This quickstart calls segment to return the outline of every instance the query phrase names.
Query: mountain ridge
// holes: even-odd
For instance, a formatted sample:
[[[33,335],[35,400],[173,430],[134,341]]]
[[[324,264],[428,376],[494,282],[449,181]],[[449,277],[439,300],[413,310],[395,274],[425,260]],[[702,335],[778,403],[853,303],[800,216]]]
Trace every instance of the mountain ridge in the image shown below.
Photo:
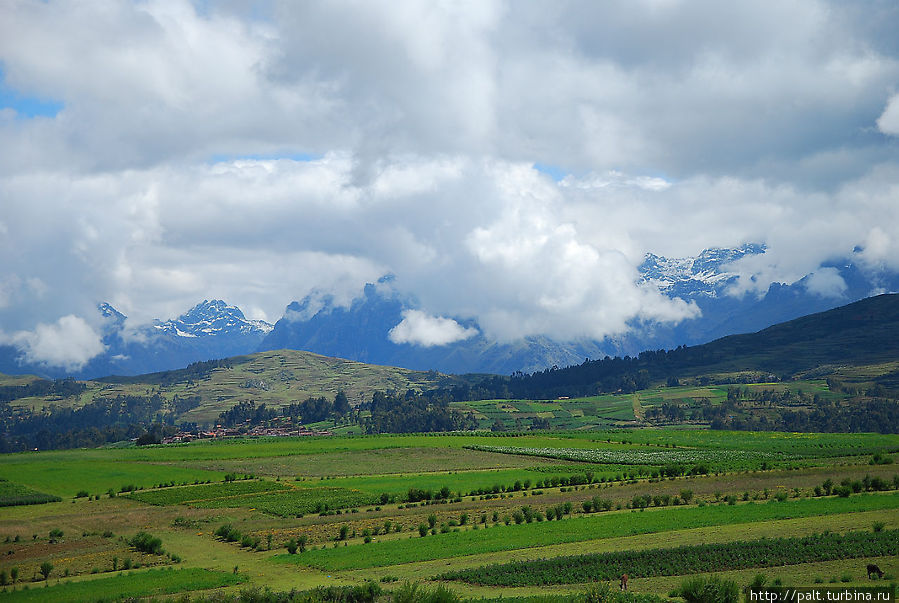
[[[449,316],[462,327],[478,329],[479,334],[444,345],[425,346],[393,341],[390,332],[405,319],[405,311],[421,309],[415,298],[402,296],[392,288],[389,277],[364,287],[362,294],[345,306],[328,295],[311,295],[288,304],[282,317],[274,324],[246,319],[241,309],[218,299],[204,300],[180,316],[129,329],[126,316],[106,302],[97,305],[105,351],[76,371],[21,362],[21,353],[10,345],[0,347],[0,371],[11,373],[31,372],[49,377],[75,376],[81,378],[113,374],[137,374],[172,369],[194,362],[275,349],[296,349],[377,364],[454,373],[480,372],[510,374],[578,363],[587,358],[633,354],[648,350],[706,343],[730,334],[755,331],[771,325],[861,299],[882,291],[899,291],[899,273],[867,266],[854,255],[827,263],[793,283],[773,283],[762,293],[735,294],[741,283],[733,264],[766,253],[765,244],[747,243],[735,248],[709,248],[694,256],[673,258],[648,253],[638,269],[639,281],[659,288],[665,295],[697,304],[702,316],[675,324],[632,321],[627,332],[598,340],[557,341],[548,336],[534,336],[503,344],[484,337],[478,324],[471,318]]]

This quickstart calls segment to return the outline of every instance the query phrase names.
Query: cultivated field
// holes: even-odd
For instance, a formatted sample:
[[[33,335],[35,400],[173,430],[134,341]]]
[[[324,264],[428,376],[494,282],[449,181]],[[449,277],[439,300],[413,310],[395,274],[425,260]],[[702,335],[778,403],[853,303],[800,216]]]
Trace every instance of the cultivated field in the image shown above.
[[[413,581],[426,590],[442,585],[464,597],[512,597],[585,592],[595,582],[617,583],[619,572],[629,573],[631,591],[667,599],[687,577],[716,573],[745,587],[762,573],[770,585],[870,584],[864,567],[875,562],[887,576],[876,584],[888,584],[899,571],[899,464],[890,462],[899,448],[899,436],[871,434],[806,434],[663,429],[644,429],[520,434],[483,433],[229,440],[176,445],[21,453],[0,457],[0,499],[11,505],[0,509],[0,600],[90,601],[112,596],[165,596],[178,593],[194,598],[260,586],[279,591],[375,583],[386,593]],[[492,413],[523,413],[585,410],[589,403],[573,400],[542,403],[490,402],[472,404],[492,422]],[[622,421],[629,409],[614,395],[603,413]]]

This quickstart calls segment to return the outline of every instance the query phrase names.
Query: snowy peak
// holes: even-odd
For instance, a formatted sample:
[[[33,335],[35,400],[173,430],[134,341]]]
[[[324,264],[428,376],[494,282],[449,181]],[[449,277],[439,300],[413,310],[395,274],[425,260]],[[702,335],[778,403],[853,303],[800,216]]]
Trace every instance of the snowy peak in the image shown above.
[[[652,282],[663,291],[680,295],[685,294],[702,294],[715,297],[722,287],[738,275],[725,269],[728,265],[746,256],[765,253],[766,247],[761,244],[748,243],[733,249],[714,248],[703,250],[697,257],[669,258],[648,253],[638,269],[641,275],[641,282]]]
[[[264,335],[271,331],[273,326],[263,321],[248,320],[238,307],[229,305],[221,300],[204,300],[176,319],[154,322],[154,328],[174,336],[190,338],[240,334],[257,334]]]
[[[106,302],[102,302],[97,305],[97,308],[104,320],[116,324],[120,324],[124,322],[127,317],[121,313],[108,303]]]

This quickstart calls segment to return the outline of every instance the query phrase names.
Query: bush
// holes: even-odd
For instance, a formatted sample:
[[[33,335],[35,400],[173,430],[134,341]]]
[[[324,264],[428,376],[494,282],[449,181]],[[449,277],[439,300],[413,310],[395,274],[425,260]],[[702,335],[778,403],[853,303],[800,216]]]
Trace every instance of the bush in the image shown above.
[[[162,548],[162,542],[160,538],[152,536],[151,534],[141,531],[136,534],[135,536],[128,540],[128,544],[137,550],[142,552],[159,555],[165,554]]]
[[[53,564],[48,561],[44,561],[40,566],[40,572],[43,576],[45,580],[49,580],[48,579],[51,573],[54,568]]]
[[[394,592],[391,598],[391,603],[455,603],[461,601],[460,597],[454,592],[448,589],[442,584],[437,586],[433,591],[422,587],[417,583],[413,583],[405,582],[399,589]]]
[[[722,579],[717,576],[712,576],[708,578],[702,576],[688,579],[681,583],[677,596],[681,597],[688,603],[739,603],[739,590],[736,584],[732,581]]]
[[[321,601],[347,603],[372,603],[382,594],[382,590],[379,584],[375,582],[369,582],[360,586],[341,586],[319,587],[309,592],[311,601]],[[258,599],[246,599],[249,600],[260,600]]]
[[[235,542],[241,540],[242,535],[239,531],[231,526],[231,524],[224,524],[215,530],[214,535],[228,542]]]

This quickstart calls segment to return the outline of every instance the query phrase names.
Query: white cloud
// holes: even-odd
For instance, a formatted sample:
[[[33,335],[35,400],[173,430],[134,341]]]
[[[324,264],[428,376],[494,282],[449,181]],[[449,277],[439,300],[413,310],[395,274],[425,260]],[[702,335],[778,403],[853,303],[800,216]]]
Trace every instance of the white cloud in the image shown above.
[[[899,94],[894,94],[889,100],[886,107],[881,115],[877,120],[877,125],[880,131],[886,134],[895,135],[899,135]]]
[[[397,344],[407,343],[425,347],[440,346],[471,338],[478,334],[478,329],[471,327],[464,327],[451,318],[431,316],[424,312],[417,310],[406,310],[402,312],[403,320],[391,329],[388,334],[389,340]]]
[[[0,139],[9,153],[0,153],[0,325],[29,333],[63,315],[87,316],[105,299],[130,316],[129,324],[177,315],[204,298],[223,298],[255,315],[276,319],[288,302],[320,290],[348,305],[366,283],[393,272],[397,288],[420,299],[427,316],[461,316],[475,320],[489,337],[512,338],[536,333],[571,339],[617,333],[636,320],[687,321],[697,309],[634,283],[644,252],[684,257],[712,247],[765,241],[769,252],[737,262],[738,292],[761,293],[773,282],[794,282],[860,245],[864,262],[898,268],[899,150],[882,133],[897,133],[899,50],[893,13],[861,10],[842,2],[772,0],[737,6],[717,2],[565,3],[272,2],[255,18],[227,3],[212,3],[199,12],[186,0],[83,4],[0,2],[0,56],[5,84],[24,95],[60,101],[64,108],[53,118],[25,119],[0,108]],[[532,165],[556,166],[568,176],[555,184]],[[307,153],[312,160],[277,159]]]
[[[825,267],[817,270],[806,277],[805,284],[807,290],[823,297],[834,298],[839,298],[843,297],[848,287],[845,281],[840,275],[838,269],[831,267]]]
[[[12,334],[7,341],[20,350],[25,362],[63,368],[70,371],[78,370],[93,358],[102,353],[105,349],[99,334],[82,318],[74,315],[65,315],[52,324],[39,323],[33,331],[20,331]]]

